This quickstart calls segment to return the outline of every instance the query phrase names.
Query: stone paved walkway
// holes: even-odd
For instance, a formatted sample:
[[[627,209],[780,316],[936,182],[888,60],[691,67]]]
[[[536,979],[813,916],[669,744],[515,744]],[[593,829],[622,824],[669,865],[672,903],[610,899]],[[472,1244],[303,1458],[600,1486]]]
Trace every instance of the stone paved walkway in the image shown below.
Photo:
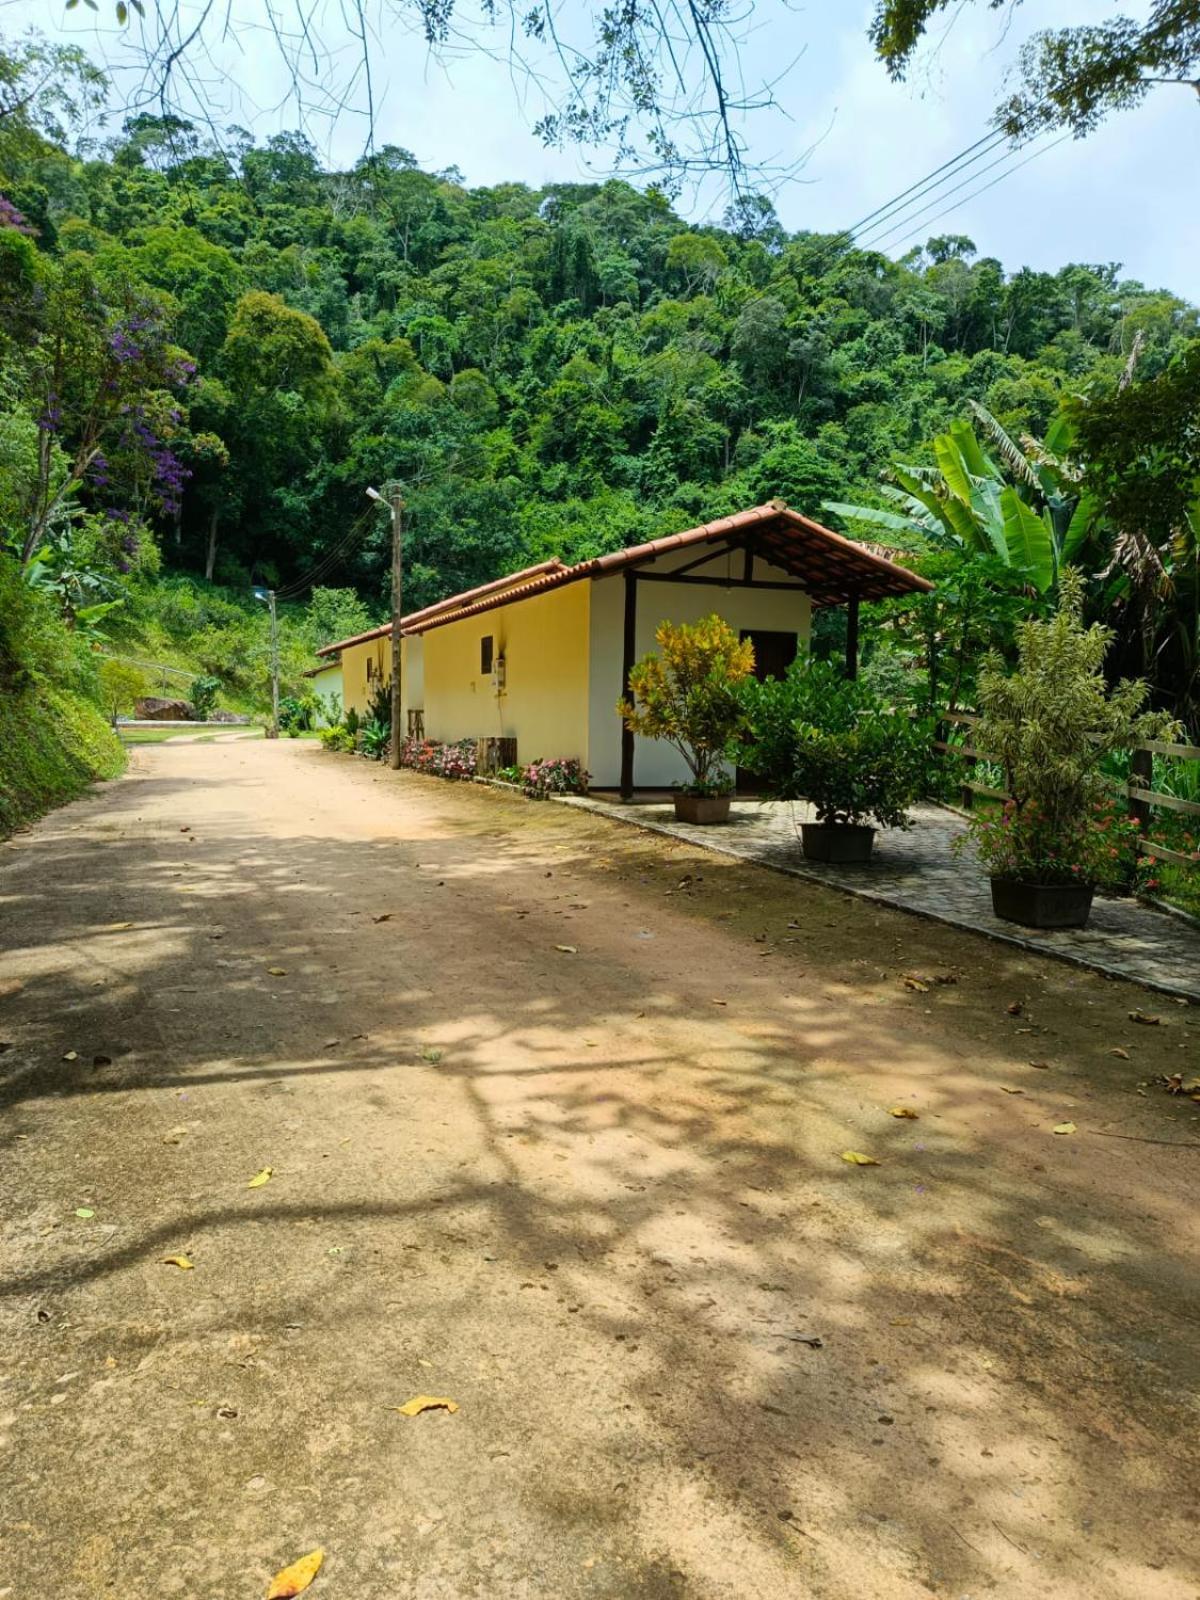
[[[969,858],[954,854],[952,842],[964,830],[961,817],[938,806],[915,806],[911,830],[880,830],[871,864],[860,867],[835,867],[803,860],[797,826],[812,816],[806,805],[747,800],[735,802],[729,826],[701,827],[676,822],[671,803],[626,805],[574,796],[563,801],[615,819],[827,884],[838,889],[1143,984],[1200,1003],[1200,931],[1189,922],[1148,908],[1131,899],[1097,896],[1086,929],[1048,932],[1021,928],[993,916],[988,879]]]

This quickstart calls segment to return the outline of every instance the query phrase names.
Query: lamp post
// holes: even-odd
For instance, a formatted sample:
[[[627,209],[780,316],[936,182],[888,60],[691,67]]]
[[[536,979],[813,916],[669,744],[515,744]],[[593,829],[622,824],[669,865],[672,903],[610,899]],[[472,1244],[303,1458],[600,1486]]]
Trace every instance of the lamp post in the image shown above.
[[[377,503],[390,505],[392,537],[392,609],[391,632],[391,722],[390,767],[395,770],[400,768],[403,733],[401,728],[402,706],[402,539],[404,502],[398,486],[392,489],[389,501],[371,486],[365,491],[369,498]]]
[[[279,735],[279,658],[276,601],[275,589],[254,591],[255,598],[268,604],[270,616],[272,703],[272,722],[267,737],[277,739]]]

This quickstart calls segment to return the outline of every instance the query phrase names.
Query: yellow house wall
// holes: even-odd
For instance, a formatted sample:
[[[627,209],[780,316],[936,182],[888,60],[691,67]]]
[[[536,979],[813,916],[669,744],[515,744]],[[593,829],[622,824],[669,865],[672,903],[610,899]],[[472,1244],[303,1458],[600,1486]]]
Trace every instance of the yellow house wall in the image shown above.
[[[517,738],[517,758],[524,763],[538,758],[575,757],[587,763],[590,582],[579,582],[424,633],[424,701],[426,737],[443,742],[494,736]],[[489,633],[494,641],[494,655],[505,660],[505,688],[497,694],[490,676],[480,672],[480,642]]]
[[[341,658],[343,707],[346,711],[353,709],[361,715],[365,714],[377,679],[381,677],[386,684],[391,681],[391,640],[389,635],[363,643],[342,648]],[[402,677],[403,711],[423,704],[422,670],[423,642],[419,636],[402,639]],[[368,679],[368,661],[372,664],[372,677]]]
[[[343,684],[343,704],[346,711],[353,709],[361,715],[367,711],[371,690],[374,686],[374,677],[368,686],[367,667],[369,660],[376,674],[383,673],[390,681],[390,639],[384,637],[360,644],[344,647],[341,653]]]

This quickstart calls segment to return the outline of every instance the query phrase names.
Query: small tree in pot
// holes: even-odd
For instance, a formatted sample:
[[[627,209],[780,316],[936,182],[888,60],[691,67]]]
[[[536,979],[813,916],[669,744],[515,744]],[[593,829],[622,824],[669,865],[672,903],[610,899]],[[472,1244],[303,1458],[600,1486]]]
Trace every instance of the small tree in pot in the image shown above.
[[[803,850],[806,858],[844,864],[864,862],[870,858],[876,826],[906,827],[908,807],[925,788],[930,758],[931,727],[906,709],[886,706],[865,683],[847,680],[830,664],[809,658],[796,662],[784,680],[748,685],[743,695],[752,732],[739,753],[739,761],[763,780],[770,798],[809,801],[816,811],[816,822],[801,824]]]
[[[1111,795],[1101,770],[1105,757],[1143,740],[1175,737],[1179,726],[1164,715],[1142,711],[1149,691],[1143,682],[1123,680],[1109,691],[1102,668],[1113,630],[1082,622],[1083,578],[1069,569],[1062,574],[1058,613],[1048,621],[1028,621],[1018,628],[1018,666],[1010,675],[995,652],[987,656],[977,684],[981,716],[975,727],[976,745],[1004,768],[1009,800],[1000,812],[972,817],[968,832],[991,876],[993,908],[1001,918],[1037,927],[1078,927],[1086,923],[1096,882],[1105,876],[1104,867],[1129,848],[1128,825],[1112,815]]]
[[[632,733],[669,742],[681,753],[692,776],[674,797],[678,820],[700,823],[724,822],[728,819],[733,780],[726,767],[735,737],[744,729],[745,715],[739,690],[755,669],[751,641],[741,641],[728,624],[714,614],[692,624],[661,623],[655,634],[659,652],[646,655],[632,670],[629,681],[634,700],[621,699],[616,710]]]

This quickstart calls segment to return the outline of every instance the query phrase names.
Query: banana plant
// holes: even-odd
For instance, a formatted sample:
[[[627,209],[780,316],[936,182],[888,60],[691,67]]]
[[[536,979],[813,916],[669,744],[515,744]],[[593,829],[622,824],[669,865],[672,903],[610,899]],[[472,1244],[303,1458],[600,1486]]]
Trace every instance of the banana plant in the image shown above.
[[[839,502],[824,502],[824,510],[907,539],[915,535],[938,546],[995,557],[1043,594],[1055,586],[1062,567],[1075,562],[1099,531],[1099,507],[1080,488],[1066,453],[1071,443],[1066,419],[1056,420],[1043,442],[1028,440],[1023,450],[984,407],[971,401],[972,410],[994,446],[999,460],[986,453],[970,420],[959,419],[933,441],[936,468],[896,464],[880,492],[896,509],[857,506]]]

